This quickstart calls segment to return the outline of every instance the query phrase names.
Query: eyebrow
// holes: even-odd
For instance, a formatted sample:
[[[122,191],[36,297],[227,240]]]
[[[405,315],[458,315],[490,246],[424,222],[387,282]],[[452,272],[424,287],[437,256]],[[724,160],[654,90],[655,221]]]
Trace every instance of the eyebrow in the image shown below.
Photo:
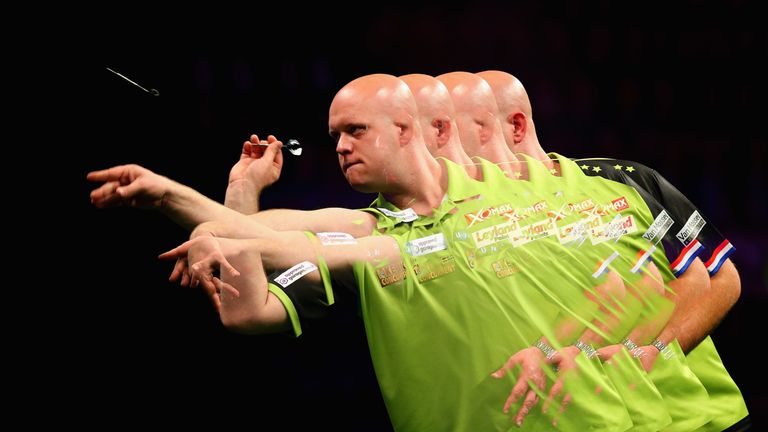
[[[329,128],[328,134],[332,136],[335,133],[339,133],[339,131],[345,131],[356,128],[363,129],[368,129],[368,124],[361,122],[342,122],[338,128]]]

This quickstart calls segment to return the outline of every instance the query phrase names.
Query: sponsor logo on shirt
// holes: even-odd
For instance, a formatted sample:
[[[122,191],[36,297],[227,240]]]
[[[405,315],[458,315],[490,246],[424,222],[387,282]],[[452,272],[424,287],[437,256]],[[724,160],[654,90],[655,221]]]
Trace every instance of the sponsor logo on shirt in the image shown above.
[[[614,211],[619,212],[630,207],[628,202],[624,196],[621,197],[613,200],[612,201],[612,206]]]
[[[321,232],[316,234],[317,237],[323,245],[357,244],[357,243],[354,237],[348,233],[338,232]]]
[[[674,220],[669,216],[665,210],[662,210],[642,237],[653,243],[657,243],[663,238],[674,223]]]
[[[406,270],[403,264],[399,263],[400,264],[392,264],[383,266],[376,269],[376,273],[382,287],[384,287],[403,280],[406,278]]]
[[[472,233],[472,237],[475,243],[476,247],[481,248],[509,238],[509,234],[515,230],[518,224],[510,221],[492,226]]]
[[[414,265],[413,270],[419,282],[426,282],[447,274],[454,272],[456,269],[455,258],[451,255],[440,257],[440,261],[432,260],[427,262]]]
[[[282,286],[284,289],[305,275],[318,268],[312,263],[308,261],[304,261],[290,268],[275,278],[275,282]]]
[[[492,269],[496,274],[498,278],[502,278],[510,276],[520,271],[520,267],[516,264],[509,260],[505,258],[501,259],[492,263]]]
[[[705,226],[706,222],[700,214],[696,211],[694,211],[680,231],[675,236],[686,246],[697,237],[704,226]]]
[[[595,228],[592,231],[592,236],[591,241],[593,245],[605,242],[611,240],[618,241],[618,239],[624,235],[636,232],[638,228],[632,215],[622,217],[619,213],[612,221]]]
[[[514,212],[514,209],[511,204],[506,203],[501,205],[494,207],[483,208],[478,211],[473,213],[469,213],[465,214],[465,219],[468,224],[468,227],[470,227],[477,223],[481,223],[493,216],[506,214]]]
[[[611,201],[611,203],[603,205],[596,205],[592,199],[588,198],[582,201],[564,204],[557,211],[551,210],[547,212],[548,216],[555,219],[556,221],[569,216],[580,213],[586,217],[595,216],[605,216],[613,212],[619,212],[630,207],[626,198],[622,196]]]
[[[413,256],[421,256],[433,253],[447,248],[445,238],[443,233],[436,234],[416,239],[407,242],[405,248],[407,253]]]
[[[587,214],[596,206],[590,197],[580,202],[563,204],[558,211],[552,210],[548,211],[547,216],[554,219],[556,221],[565,218],[574,214],[583,213]]]
[[[543,212],[548,209],[548,205],[546,201],[542,200],[530,206],[515,209],[512,213],[508,213],[503,215],[512,221],[518,222],[524,220],[529,217],[537,213]]]
[[[547,202],[544,199],[530,206],[518,208],[514,208],[511,204],[507,203],[494,207],[484,208],[476,212],[465,214],[465,219],[469,227],[484,222],[488,219],[495,216],[502,216],[506,218],[510,221],[519,222],[534,214],[544,211],[548,208]]]
[[[556,230],[554,221],[551,219],[546,219],[546,220],[530,224],[519,229],[512,233],[511,240],[512,244],[516,247],[555,234]]]
[[[592,230],[599,227],[602,223],[600,216],[593,216],[588,218],[583,219],[576,222],[559,227],[558,232],[558,239],[560,243],[564,245],[573,244],[580,244],[586,239],[590,237]]]

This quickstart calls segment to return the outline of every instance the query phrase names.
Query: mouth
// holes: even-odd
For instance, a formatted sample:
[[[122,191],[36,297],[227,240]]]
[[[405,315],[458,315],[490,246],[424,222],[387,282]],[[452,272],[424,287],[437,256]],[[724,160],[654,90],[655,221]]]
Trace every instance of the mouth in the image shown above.
[[[356,161],[354,162],[348,162],[343,164],[342,169],[345,174],[349,168],[355,165],[361,164],[361,162],[360,161]]]

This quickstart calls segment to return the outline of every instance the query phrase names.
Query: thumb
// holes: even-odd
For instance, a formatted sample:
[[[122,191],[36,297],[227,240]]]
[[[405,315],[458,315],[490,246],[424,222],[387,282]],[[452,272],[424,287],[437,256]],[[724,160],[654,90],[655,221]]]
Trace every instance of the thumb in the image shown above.
[[[115,192],[123,199],[131,199],[136,195],[143,189],[143,185],[140,184],[140,181],[136,181],[124,186],[120,186],[116,188]]]
[[[282,142],[280,141],[275,141],[271,143],[270,143],[267,148],[264,154],[265,157],[269,160],[275,160],[278,153],[279,153],[282,146]]]

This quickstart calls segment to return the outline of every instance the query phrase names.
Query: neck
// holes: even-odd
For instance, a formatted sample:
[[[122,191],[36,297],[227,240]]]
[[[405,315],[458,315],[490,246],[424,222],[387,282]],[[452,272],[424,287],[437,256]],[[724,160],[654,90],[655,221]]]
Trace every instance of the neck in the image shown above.
[[[437,150],[436,155],[437,156],[443,157],[463,167],[469,177],[478,180],[479,172],[478,168],[459,143],[449,143]]]
[[[381,194],[399,209],[412,208],[417,214],[428,215],[441,204],[447,190],[447,175],[440,163],[427,153],[425,157],[415,157],[408,162],[408,173],[398,187]]]
[[[542,162],[550,169],[554,167],[554,163],[549,158],[549,157],[540,144],[537,138],[535,136],[531,139],[525,139],[521,142],[514,145],[514,151],[517,153],[523,153]]]
[[[474,156],[480,157],[496,164],[511,178],[515,178],[514,173],[518,167],[517,159],[512,152],[506,146],[494,143],[494,141],[490,141],[482,146],[481,145],[478,152]]]

